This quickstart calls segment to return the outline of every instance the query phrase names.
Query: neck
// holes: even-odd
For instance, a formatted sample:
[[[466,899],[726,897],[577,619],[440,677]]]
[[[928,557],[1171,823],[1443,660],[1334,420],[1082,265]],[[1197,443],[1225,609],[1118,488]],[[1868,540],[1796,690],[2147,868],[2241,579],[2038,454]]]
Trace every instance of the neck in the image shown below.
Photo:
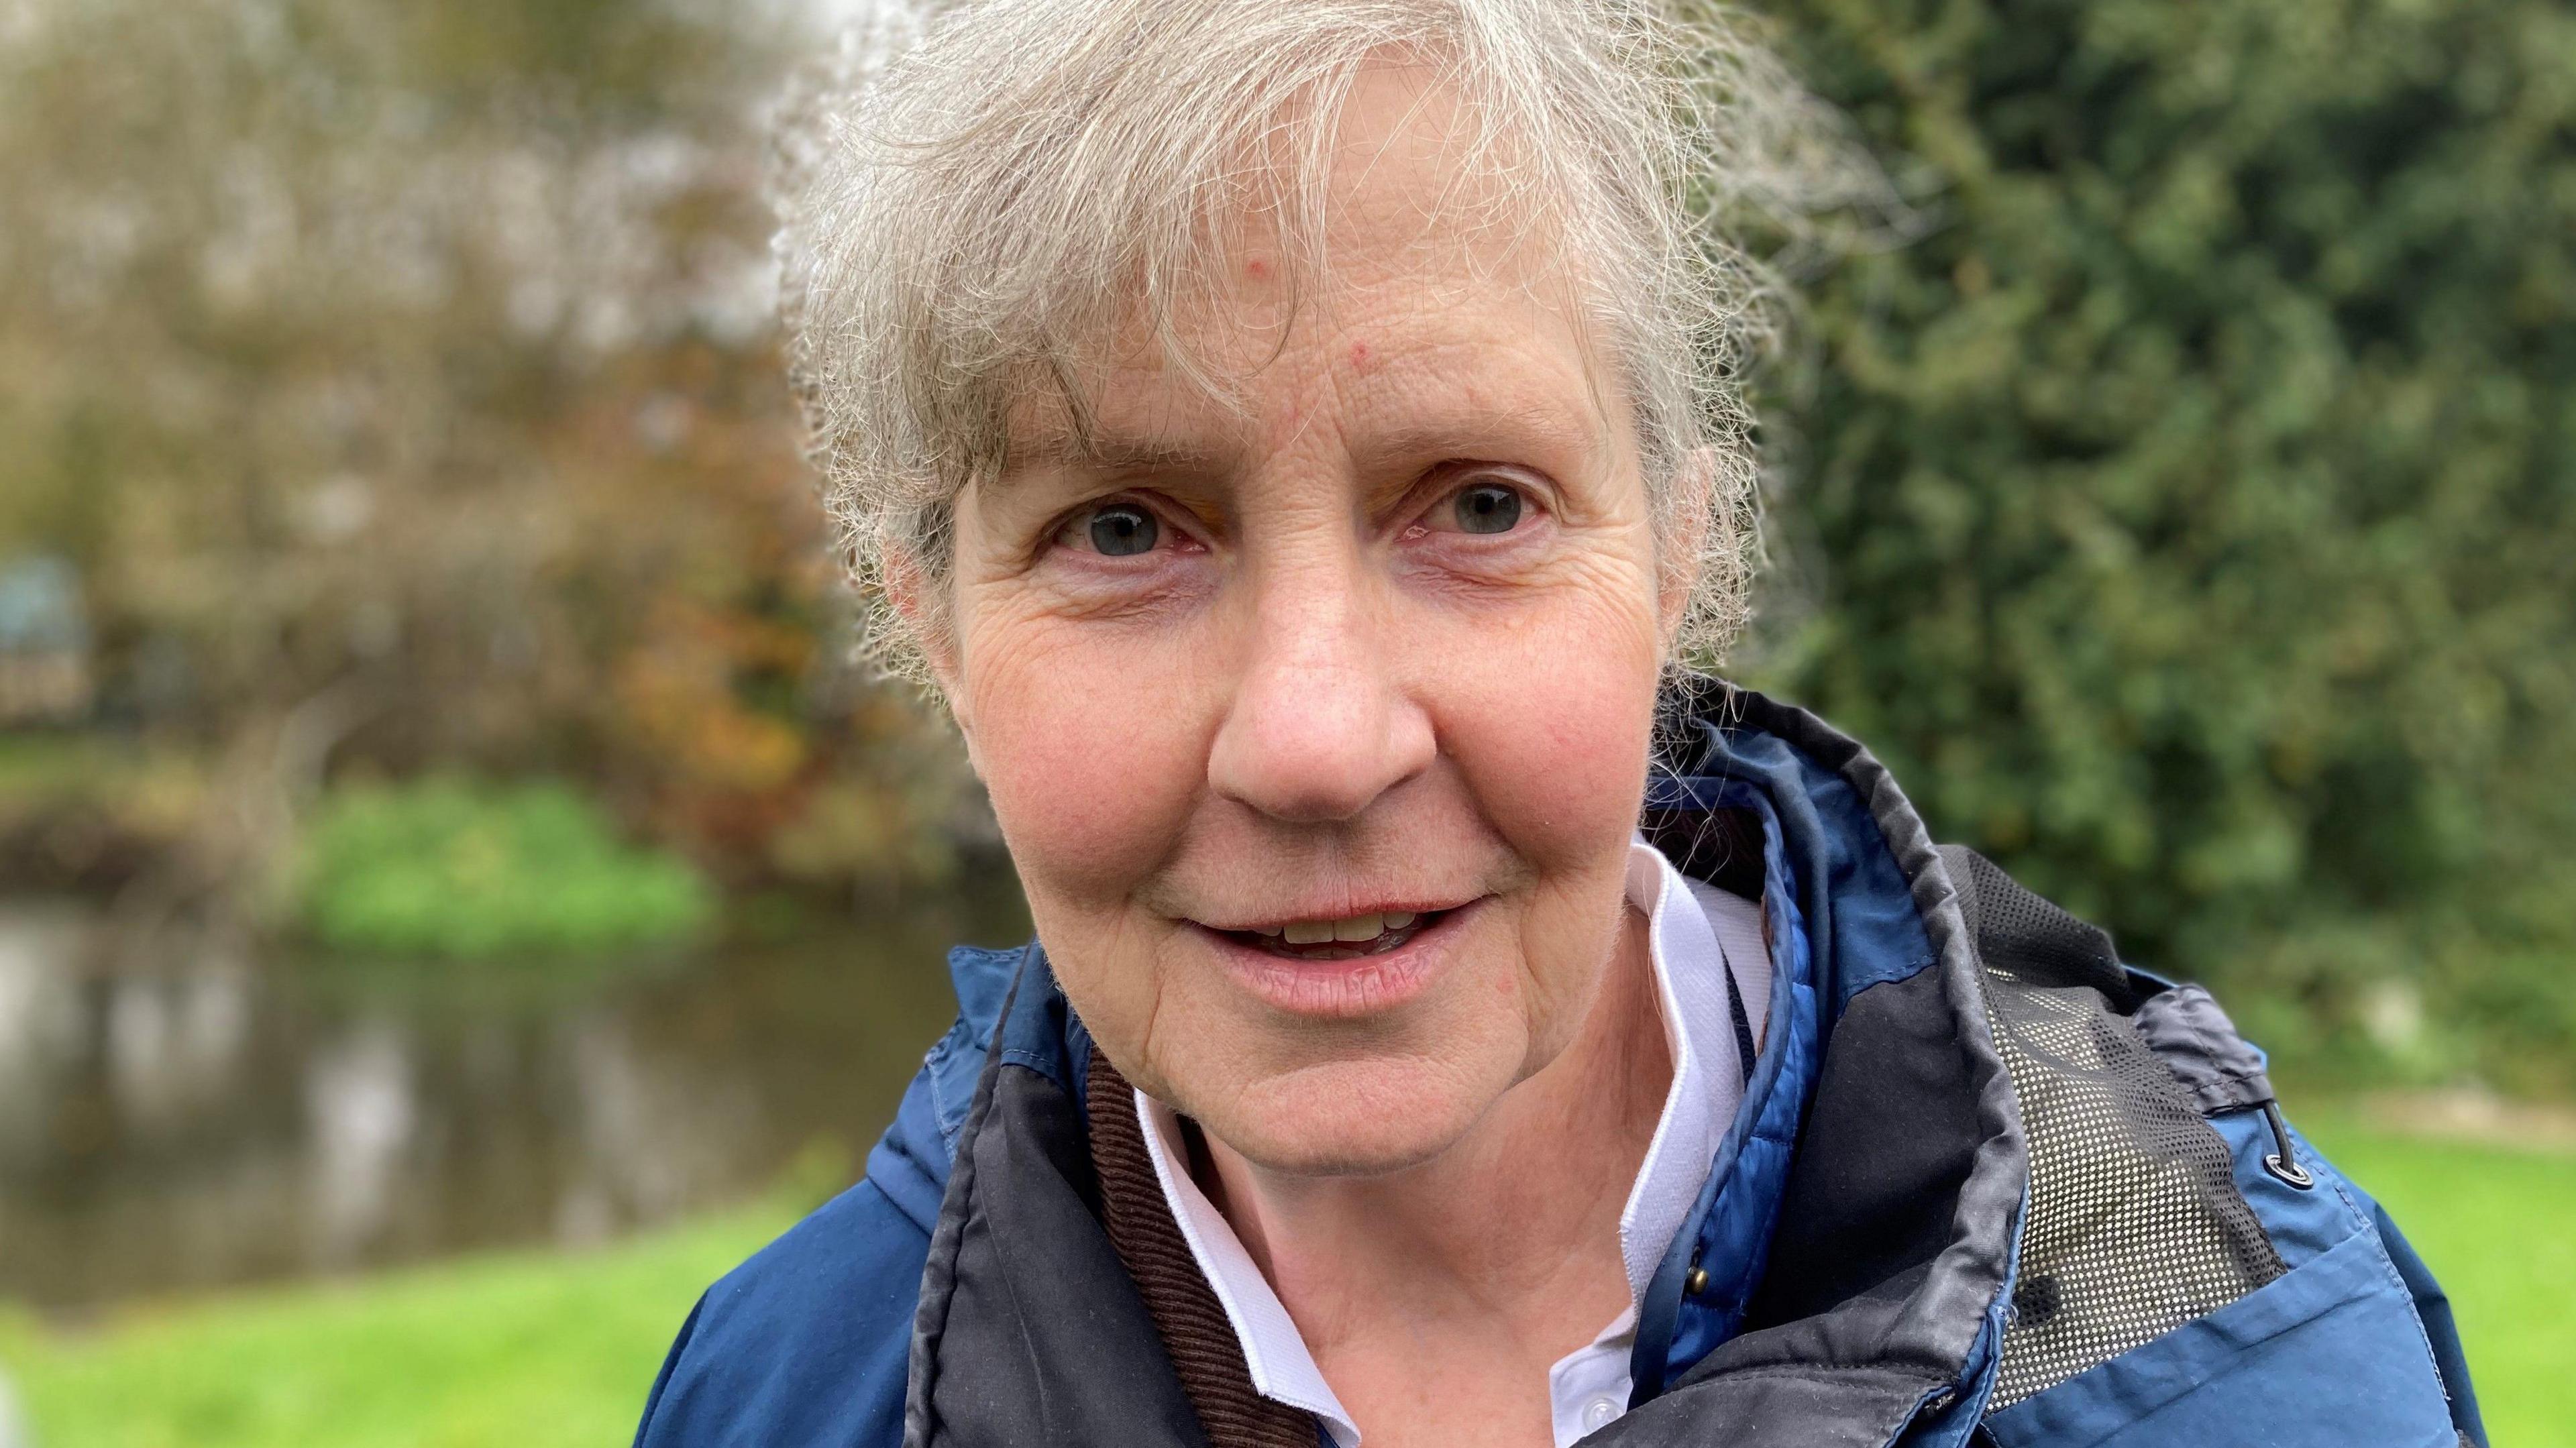
[[[1587,1343],[1630,1302],[1617,1225],[1661,1114],[1673,1072],[1641,915],[1630,910],[1599,996],[1567,1050],[1505,1094],[1468,1135],[1435,1158],[1392,1174],[1354,1179],[1290,1177],[1264,1171],[1210,1138],[1194,1170],[1277,1292],[1329,1379],[1341,1350],[1364,1354],[1395,1339],[1421,1347],[1462,1334],[1478,1347],[1545,1365]]]

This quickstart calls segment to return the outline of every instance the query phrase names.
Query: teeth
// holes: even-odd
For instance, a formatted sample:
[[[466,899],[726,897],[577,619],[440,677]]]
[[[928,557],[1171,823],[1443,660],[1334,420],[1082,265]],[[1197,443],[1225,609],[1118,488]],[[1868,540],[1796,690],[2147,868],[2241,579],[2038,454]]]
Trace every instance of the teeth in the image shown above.
[[[1415,912],[1383,912],[1331,920],[1301,920],[1278,925],[1249,927],[1249,932],[1292,945],[1346,944],[1372,941],[1387,933],[1405,930],[1415,925],[1422,917]]]

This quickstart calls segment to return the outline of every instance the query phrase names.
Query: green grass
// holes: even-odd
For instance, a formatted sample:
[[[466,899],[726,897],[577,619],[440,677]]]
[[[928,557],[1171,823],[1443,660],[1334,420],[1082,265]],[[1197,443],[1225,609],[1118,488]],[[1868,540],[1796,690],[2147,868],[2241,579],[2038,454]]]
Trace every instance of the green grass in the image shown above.
[[[22,1319],[0,1329],[0,1358],[17,1381],[41,1448],[594,1448],[626,1442],[652,1374],[689,1304],[706,1283],[783,1227],[792,1214],[785,1193],[769,1205],[724,1214],[591,1253],[494,1255],[352,1282],[278,1289],[120,1314],[90,1332],[58,1333]],[[2392,1210],[2454,1295],[2494,1441],[2506,1448],[2576,1446],[2576,1157],[2403,1137],[2328,1114],[2310,1134]]]
[[[653,1374],[692,1301],[710,1281],[786,1226],[793,1213],[775,1205],[730,1212],[605,1249],[575,1254],[519,1253],[480,1257],[363,1280],[262,1291],[118,1316],[96,1331],[60,1335],[20,1319],[0,1331],[0,1360],[15,1379],[38,1448],[613,1448],[629,1441]]]
[[[2300,1127],[2352,1178],[2386,1207],[2451,1296],[2491,1441],[2501,1448],[2569,1448],[2576,1443],[2576,1153],[2511,1150],[2494,1145],[2395,1135],[2330,1115]]]

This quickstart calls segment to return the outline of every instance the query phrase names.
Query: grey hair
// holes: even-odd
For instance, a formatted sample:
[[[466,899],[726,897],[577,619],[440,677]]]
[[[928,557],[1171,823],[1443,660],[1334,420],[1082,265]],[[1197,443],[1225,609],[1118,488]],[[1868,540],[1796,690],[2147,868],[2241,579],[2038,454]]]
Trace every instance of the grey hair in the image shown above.
[[[1693,539],[1699,571],[1672,656],[1713,662],[1744,624],[1758,547],[1757,464],[1744,378],[1774,319],[1772,273],[1730,233],[1747,220],[1771,227],[1868,198],[1879,176],[1841,137],[1838,117],[1795,84],[1737,16],[1640,0],[970,0],[912,6],[885,0],[852,32],[831,72],[809,78],[779,130],[780,265],[789,365],[845,564],[869,610],[862,641],[890,671],[920,679],[926,641],[886,604],[891,559],[931,604],[919,627],[940,629],[957,494],[1005,467],[1008,410],[1034,386],[1051,387],[1080,427],[1083,371],[1106,334],[1142,315],[1180,370],[1222,391],[1177,344],[1171,321],[1190,289],[1215,274],[1213,221],[1250,207],[1274,210],[1295,255],[1319,256],[1322,176],[1339,105],[1363,65],[1390,54],[1430,68],[1464,103],[1468,160],[1488,221],[1545,216],[1557,254],[1580,259],[1584,322],[1629,406],[1667,568]]]

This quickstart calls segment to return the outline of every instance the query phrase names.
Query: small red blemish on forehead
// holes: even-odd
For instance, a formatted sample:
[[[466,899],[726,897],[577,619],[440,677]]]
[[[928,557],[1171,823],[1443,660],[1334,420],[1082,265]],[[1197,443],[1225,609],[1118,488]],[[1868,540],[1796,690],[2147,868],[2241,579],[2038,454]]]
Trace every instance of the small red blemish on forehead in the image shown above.
[[[1349,361],[1354,370],[1364,373],[1370,369],[1372,358],[1372,351],[1365,342],[1353,342],[1349,351]]]
[[[1270,265],[1265,259],[1254,258],[1247,261],[1245,270],[1248,277],[1257,280],[1267,278],[1270,274]]]

